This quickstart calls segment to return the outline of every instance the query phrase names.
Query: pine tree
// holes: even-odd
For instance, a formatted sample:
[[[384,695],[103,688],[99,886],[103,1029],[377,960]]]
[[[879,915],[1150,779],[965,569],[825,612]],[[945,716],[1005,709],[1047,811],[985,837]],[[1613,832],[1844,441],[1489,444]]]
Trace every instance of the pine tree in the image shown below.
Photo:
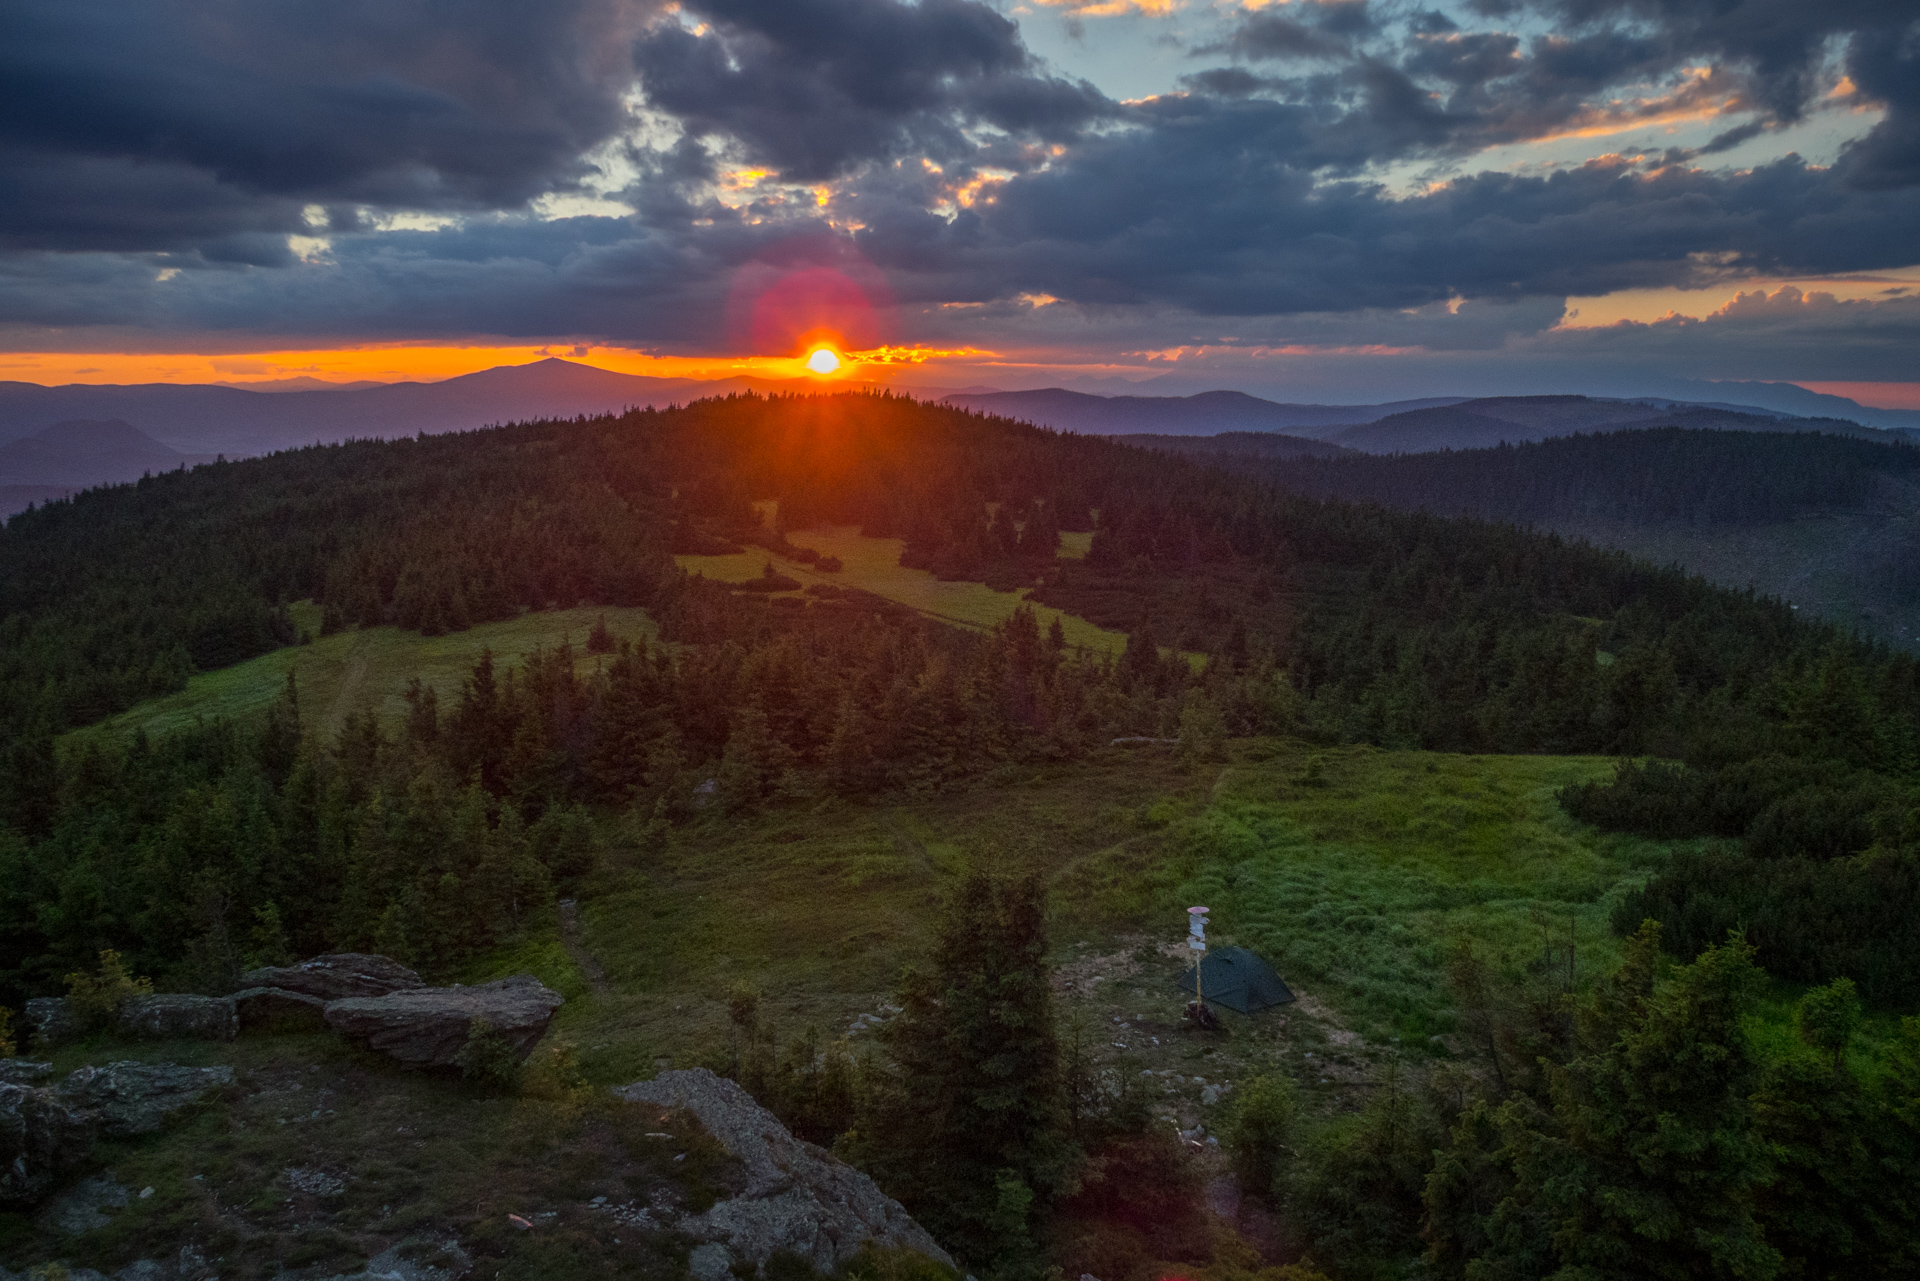
[[[1042,1212],[1065,1181],[1071,1156],[1060,1057],[1045,962],[1044,887],[1036,875],[1004,880],[977,866],[965,875],[947,904],[929,971],[908,973],[899,994],[902,1010],[883,1037],[896,1070],[893,1086],[863,1121],[865,1157],[934,1229],[972,1259],[1023,1262],[1005,1257],[1039,1238]]]

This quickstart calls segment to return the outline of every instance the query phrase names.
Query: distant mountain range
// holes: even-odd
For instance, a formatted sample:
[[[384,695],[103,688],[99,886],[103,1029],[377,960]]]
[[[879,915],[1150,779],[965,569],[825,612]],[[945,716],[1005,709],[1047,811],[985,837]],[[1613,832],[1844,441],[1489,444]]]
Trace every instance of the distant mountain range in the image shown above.
[[[1342,406],[1280,403],[1233,391],[1213,391],[1180,397],[1108,396],[1052,388],[1032,391],[945,396],[944,403],[1082,434],[1115,435],[1162,434],[1172,436],[1209,436],[1229,432],[1270,432],[1369,423],[1398,412],[1456,404],[1466,398],[1428,398],[1379,404]]]
[[[9,515],[35,502],[47,501],[89,486],[138,480],[142,475],[213,460],[211,455],[189,455],[155,440],[123,421],[77,419],[56,423],[25,438],[0,445],[0,516]]]
[[[503,366],[434,383],[331,385],[304,377],[247,387],[211,384],[68,385],[0,384],[0,514],[88,485],[117,482],[216,456],[245,457],[316,443],[468,430],[505,421],[598,414],[740,392],[812,391],[819,383],[742,378],[711,380],[645,377],[553,358],[519,366]],[[1183,396],[1096,395],[1057,388],[1015,392],[971,388],[944,397],[945,403],[1086,434],[1166,438],[1258,434],[1263,441],[1230,449],[1274,458],[1330,456],[1342,450],[1387,453],[1466,448],[1677,421],[1674,414],[1688,414],[1687,426],[1842,433],[1889,440],[1889,432],[1857,424],[1871,415],[1882,427],[1910,417],[1920,440],[1920,414],[1863,410],[1852,402],[1795,388],[1797,402],[1834,416],[1813,418],[1732,403],[1552,396],[1481,398],[1437,397],[1362,405],[1289,404],[1224,389]],[[1763,390],[1777,403],[1782,384],[1699,384],[1714,391]]]
[[[1837,418],[1809,418],[1748,406],[1690,403],[1661,398],[1618,400],[1569,395],[1480,398],[1440,398],[1355,406],[1296,405],[1267,401],[1235,392],[1215,392],[1183,397],[1099,396],[1059,389],[948,397],[945,403],[1018,418],[1062,430],[1121,437],[1234,437],[1222,449],[1271,457],[1312,455],[1296,446],[1253,445],[1248,434],[1282,432],[1297,440],[1322,442],[1365,453],[1381,454],[1479,448],[1623,428],[1676,425],[1699,429],[1763,431],[1817,431],[1882,441],[1920,438],[1920,434],[1884,430]]]

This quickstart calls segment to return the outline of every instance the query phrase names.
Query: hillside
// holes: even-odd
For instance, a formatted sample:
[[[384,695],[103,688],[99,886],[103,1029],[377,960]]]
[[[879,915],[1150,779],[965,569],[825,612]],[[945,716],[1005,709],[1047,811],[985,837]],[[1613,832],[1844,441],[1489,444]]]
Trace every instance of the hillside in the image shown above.
[[[1384,454],[1491,448],[1503,444],[1518,444],[1582,433],[1666,427],[1757,432],[1821,432],[1877,441],[1905,443],[1899,435],[1845,421],[1777,416],[1724,408],[1675,404],[1662,407],[1635,401],[1599,400],[1575,395],[1486,398],[1398,413],[1327,435],[1327,439],[1363,453]]]
[[[1920,641],[1920,450],[1821,432],[1693,429],[1701,413],[1692,410],[1652,429],[1631,424],[1613,431],[1516,445],[1274,467],[1247,437],[1162,442],[1162,447],[1271,477],[1295,492],[1377,502],[1397,508],[1504,521],[1592,541],[1661,564],[1676,563],[1732,590],[1753,590],[1905,649]]]
[[[1428,1249],[1481,1250],[1488,1217],[1456,1183],[1512,1143],[1562,1152],[1582,1180],[1613,1159],[1556,1111],[1557,1082],[1576,1082],[1605,1133],[1653,1124],[1612,1049],[1630,1043],[1660,1081],[1659,1130],[1713,1123],[1744,1151],[1782,1152],[1803,1102],[1850,1090],[1878,1169],[1904,1149],[1919,1046],[1895,1020],[1920,1008],[1920,663],[1764,598],[1537,531],[1277,484],[1451,486],[1457,499],[1563,506],[1674,524],[1685,509],[1761,523],[1904,480],[1911,453],[1821,433],[1611,432],[1475,454],[1205,461],[882,394],[711,399],[680,408],[327,446],[155,475],[24,513],[0,534],[0,1005],[111,984],[118,964],[172,992],[232,992],[250,965],[338,951],[389,955],[441,984],[533,970],[570,997],[521,1091],[485,1028],[471,1027],[457,1074],[402,1079],[381,1061],[272,1038],[203,1049],[94,1043],[84,1053],[210,1057],[252,1073],[215,1123],[98,1151],[97,1167],[156,1190],[63,1245],[52,1216],[0,1218],[6,1267],[66,1256],[116,1266],[178,1242],[226,1255],[237,1275],[274,1276],[292,1250],[317,1269],[400,1248],[536,1261],[553,1276],[680,1268],[686,1242],[618,1234],[597,1209],[677,1178],[584,1101],[673,1065],[729,1074],[801,1136],[857,1163],[976,1274],[1245,1277],[1263,1259],[1342,1278],[1406,1273]],[[1278,964],[1297,1000],[1212,1030],[1183,1018],[1181,917],[1207,903],[1216,934]],[[1806,1204],[1896,1221],[1898,1179],[1860,1180],[1865,1194],[1752,1201],[1743,1214],[1794,1260]],[[342,1186],[347,1217],[281,1190],[297,1152]],[[312,1079],[360,1108],[279,1110],[290,1081]],[[1811,1058],[1796,1038],[1834,1007],[1850,1021]],[[1858,1240],[1897,1250],[1906,1228],[1866,1227]],[[580,1136],[575,1165],[554,1170],[555,1135]],[[1500,1197],[1536,1196],[1517,1166]],[[1703,1085],[1687,1063],[1734,1065]]]
[[[1082,434],[1125,436],[1148,434],[1208,436],[1226,432],[1282,432],[1295,428],[1371,422],[1398,411],[1455,403],[1451,398],[1434,398],[1377,405],[1339,406],[1277,403],[1234,391],[1214,391],[1176,397],[1104,396],[1053,388],[1035,391],[951,395],[941,403]],[[1302,452],[1313,452],[1304,444],[1296,447]]]

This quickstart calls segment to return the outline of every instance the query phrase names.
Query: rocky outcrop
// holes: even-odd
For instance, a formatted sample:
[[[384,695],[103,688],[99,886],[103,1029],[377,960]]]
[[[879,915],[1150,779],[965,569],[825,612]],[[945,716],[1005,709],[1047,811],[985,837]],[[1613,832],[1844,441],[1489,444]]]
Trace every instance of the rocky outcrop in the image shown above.
[[[36,1045],[56,1046],[78,1039],[84,1032],[83,1022],[66,998],[30,998],[25,1005],[25,1015]]]
[[[240,1033],[281,1033],[325,1030],[324,999],[306,993],[271,987],[251,987],[235,993],[232,999]]]
[[[897,1202],[883,1194],[870,1178],[816,1146],[797,1139],[741,1087],[704,1069],[666,1072],[654,1080],[618,1088],[615,1093],[628,1101],[691,1109],[714,1138],[745,1166],[746,1186],[738,1195],[717,1202],[704,1213],[684,1217],[673,1226],[702,1243],[695,1251],[703,1268],[719,1276],[740,1262],[760,1269],[777,1250],[793,1251],[822,1273],[834,1273],[869,1242],[913,1250],[952,1267],[953,1260]]]
[[[118,1062],[101,1067],[88,1066],[78,1069],[52,1091],[64,1104],[93,1113],[102,1134],[112,1137],[127,1137],[154,1132],[182,1111],[203,1101],[209,1094],[232,1083],[233,1075],[231,1067],[192,1068],[166,1064]]]
[[[28,1086],[38,1085],[51,1075],[52,1067],[50,1063],[13,1058],[0,1059],[0,1084]]]
[[[48,1089],[6,1084],[0,1086],[0,1204],[31,1204],[47,1194],[61,1176],[84,1160],[96,1135],[97,1121],[92,1115],[63,1101]]]
[[[424,984],[417,973],[383,955],[343,953],[319,956],[293,966],[260,968],[244,973],[241,981],[249,988],[271,988],[315,997],[324,1002],[350,998],[382,997],[395,992],[423,988]]]
[[[530,975],[524,974],[482,985],[403,990],[379,997],[351,998],[333,1001],[325,1007],[326,1023],[343,1036],[356,1040],[405,1063],[423,1066],[451,1066],[467,1042],[476,1019],[483,1019],[524,1058],[541,1038],[563,998]]]
[[[182,994],[165,994],[130,997],[115,1013],[111,1026],[118,1036],[137,1039],[233,1040],[237,1027],[233,998]],[[67,998],[37,998],[27,1002],[27,1016],[39,1045],[55,1046],[81,1038],[89,1030]]]
[[[64,1174],[84,1162],[96,1136],[125,1137],[149,1133],[233,1080],[231,1068],[195,1068],[122,1062],[100,1067],[82,1067],[54,1088],[0,1083],[0,1204],[31,1204],[45,1195]]]
[[[130,997],[116,1012],[114,1026],[119,1035],[139,1039],[183,1039],[229,1041],[234,1039],[237,1028],[235,1006],[232,998],[181,994]]]

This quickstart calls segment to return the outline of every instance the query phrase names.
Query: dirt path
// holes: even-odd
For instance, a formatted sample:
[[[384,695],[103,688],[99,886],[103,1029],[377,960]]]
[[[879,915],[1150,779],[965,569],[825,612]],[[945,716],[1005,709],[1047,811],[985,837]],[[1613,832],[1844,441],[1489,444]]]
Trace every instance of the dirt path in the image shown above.
[[[586,978],[594,995],[607,995],[611,989],[604,970],[584,946],[580,938],[577,900],[567,899],[558,903],[562,940],[568,953]]]

